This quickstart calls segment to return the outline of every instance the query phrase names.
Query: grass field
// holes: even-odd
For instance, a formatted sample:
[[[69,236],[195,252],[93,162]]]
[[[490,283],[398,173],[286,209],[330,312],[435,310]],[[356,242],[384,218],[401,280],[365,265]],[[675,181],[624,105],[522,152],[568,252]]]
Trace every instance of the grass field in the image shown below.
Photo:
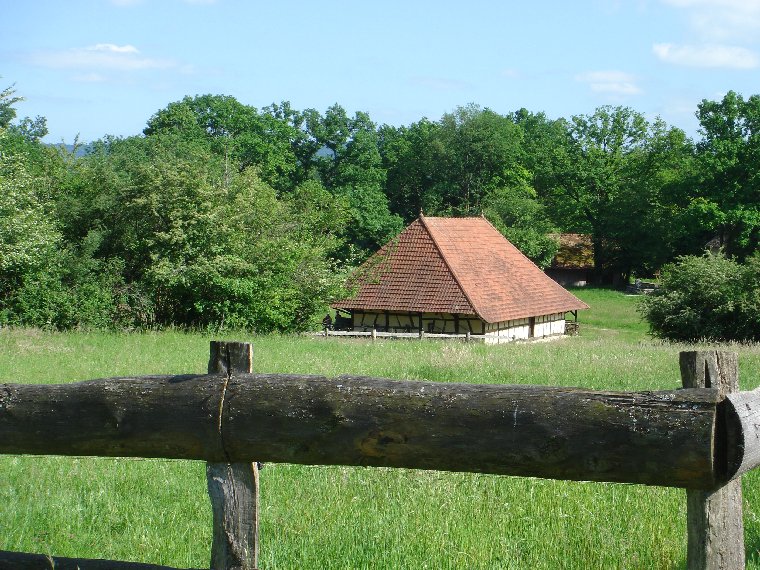
[[[261,474],[261,569],[420,569],[634,569],[685,568],[685,492],[677,489],[403,470],[268,464]],[[211,535],[211,513],[205,487],[205,464],[185,461],[0,456],[0,549],[85,557],[143,561],[180,567],[208,567]],[[369,341],[304,337],[226,335],[228,339],[253,341],[256,371],[373,375],[393,378],[467,382],[548,384],[626,390],[679,388],[678,351],[687,348],[651,341],[635,311],[636,299],[608,290],[578,290],[593,309],[580,313],[581,335],[553,342],[494,346],[434,341]],[[54,383],[123,375],[205,372],[210,336],[175,332],[140,334],[56,334],[25,330],[0,330],[0,381]],[[749,568],[760,569],[760,477],[752,473],[744,478],[746,539]],[[742,389],[760,386],[760,346],[731,346],[739,352]]]

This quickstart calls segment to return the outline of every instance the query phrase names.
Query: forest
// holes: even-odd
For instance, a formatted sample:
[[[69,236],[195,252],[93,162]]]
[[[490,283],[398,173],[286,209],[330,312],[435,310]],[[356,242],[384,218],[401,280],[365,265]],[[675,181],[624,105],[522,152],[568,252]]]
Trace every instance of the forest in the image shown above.
[[[719,101],[702,100],[695,111],[700,125],[697,140],[659,119],[651,120],[630,107],[602,106],[588,114],[556,119],[523,108],[504,115],[471,103],[434,120],[425,118],[407,126],[378,125],[364,112],[349,113],[337,103],[324,111],[296,109],[286,102],[258,109],[225,95],[188,96],[154,112],[140,135],[104,138],[72,149],[42,142],[47,132],[45,117],[17,118],[16,105],[23,99],[12,86],[0,91],[0,325],[32,326],[50,329],[140,329],[176,326],[198,329],[242,329],[260,332],[309,330],[318,322],[330,300],[342,294],[347,273],[420,214],[435,216],[484,216],[539,266],[548,266],[557,249],[556,232],[589,233],[594,245],[595,279],[602,285],[614,278],[650,277],[678,256],[703,253],[708,242],[718,243],[727,256],[741,262],[754,254],[760,236],[760,94],[747,97],[730,91]]]

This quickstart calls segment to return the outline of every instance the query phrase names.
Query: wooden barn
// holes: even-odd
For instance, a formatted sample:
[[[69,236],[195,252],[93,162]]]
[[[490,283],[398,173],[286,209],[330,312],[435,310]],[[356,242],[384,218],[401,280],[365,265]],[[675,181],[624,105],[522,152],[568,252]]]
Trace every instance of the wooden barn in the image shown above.
[[[350,281],[356,292],[352,297],[334,302],[331,306],[347,317],[339,319],[351,330],[393,333],[462,334],[478,335],[487,343],[500,343],[518,340],[564,335],[566,313],[573,313],[589,307],[556,283],[527,258],[483,217],[454,218],[425,217],[421,215],[399,235],[384,246],[360,267]]]
[[[545,269],[546,274],[563,286],[585,286],[593,281],[594,263],[594,249],[590,234],[563,233],[554,235],[559,243],[559,248],[550,266]]]

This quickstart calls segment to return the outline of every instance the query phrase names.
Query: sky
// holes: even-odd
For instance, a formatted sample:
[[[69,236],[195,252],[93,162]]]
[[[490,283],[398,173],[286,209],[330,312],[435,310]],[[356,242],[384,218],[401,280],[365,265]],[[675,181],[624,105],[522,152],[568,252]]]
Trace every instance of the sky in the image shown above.
[[[108,135],[127,137],[140,134],[153,113],[188,95],[225,94],[258,108],[288,100],[295,109],[314,108],[321,112],[337,102],[350,113],[365,110],[376,124],[409,125],[425,117],[432,120],[471,102],[504,115],[522,108],[554,118],[591,114],[601,105],[627,106],[698,136],[697,106],[701,100],[720,100],[730,89],[746,97],[760,93],[760,0],[385,0],[381,1],[293,0],[0,0],[0,90],[10,86],[26,100],[17,105],[18,117],[46,116],[49,133],[44,142],[92,141]]]

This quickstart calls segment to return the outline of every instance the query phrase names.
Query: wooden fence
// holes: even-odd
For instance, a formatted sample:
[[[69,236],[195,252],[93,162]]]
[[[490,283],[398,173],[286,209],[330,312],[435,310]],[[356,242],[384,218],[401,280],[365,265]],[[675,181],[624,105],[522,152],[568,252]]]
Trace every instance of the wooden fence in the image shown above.
[[[208,374],[105,379],[61,385],[0,384],[0,453],[174,458],[206,461],[214,528],[210,566],[215,569],[255,569],[258,561],[258,461],[309,464],[399,467],[681,487],[687,490],[688,568],[736,570],[745,567],[740,475],[760,464],[760,391],[738,392],[737,354],[718,352],[684,352],[679,356],[684,389],[658,392],[615,392],[553,387],[407,382],[361,377],[328,378],[316,376],[251,373],[251,345],[244,343],[212,342]],[[136,563],[55,558],[35,554],[0,552],[0,568],[148,569],[161,567]]]

